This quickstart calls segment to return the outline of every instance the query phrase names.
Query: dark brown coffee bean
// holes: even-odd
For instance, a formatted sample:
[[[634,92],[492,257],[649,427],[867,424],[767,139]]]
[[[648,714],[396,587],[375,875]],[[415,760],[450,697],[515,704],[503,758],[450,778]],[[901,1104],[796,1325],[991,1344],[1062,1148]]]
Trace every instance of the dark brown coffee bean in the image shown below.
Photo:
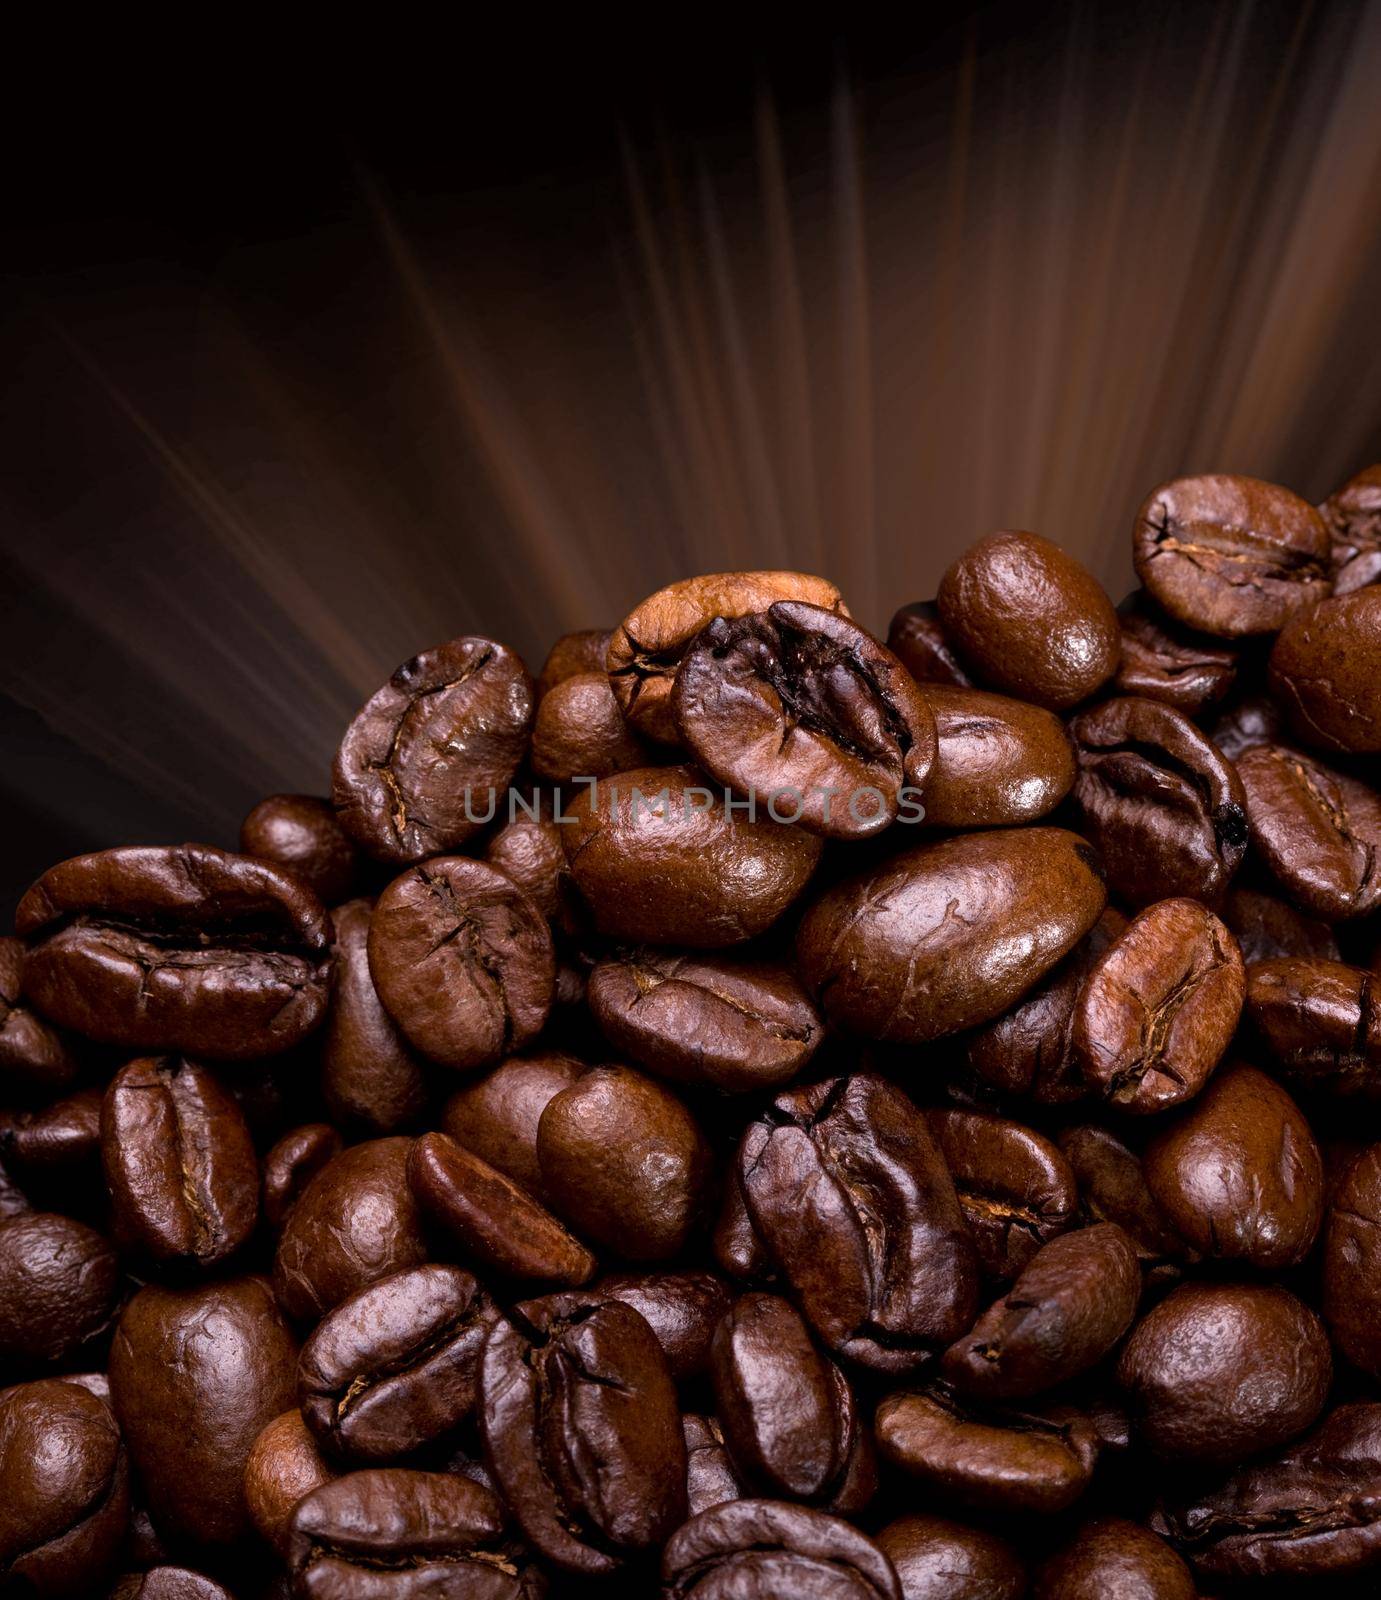
[[[65,1181],[99,1170],[102,1092],[95,1088],[81,1089],[34,1110],[0,1111],[0,1154],[23,1177],[41,1181],[47,1178]]]
[[[874,1074],[860,1073],[783,1093],[745,1133],[738,1155],[738,1179],[753,1226],[812,1328],[828,1348],[853,1362],[885,1372],[915,1369],[968,1324],[977,1305],[978,1263],[947,1167],[923,1117],[899,1089]]]
[[[1113,686],[1119,695],[1146,697],[1172,706],[1192,716],[1224,697],[1236,677],[1237,655],[1218,640],[1183,629],[1139,598],[1119,609],[1121,629],[1121,662]]]
[[[1261,745],[1245,752],[1236,765],[1245,793],[1252,846],[1288,897],[1304,911],[1330,922],[1367,915],[1381,905],[1381,875],[1376,858],[1381,848],[1381,796],[1365,784],[1283,745]]]
[[[730,1277],[742,1282],[768,1281],[775,1276],[766,1246],[757,1233],[747,1210],[736,1167],[732,1167],[725,1176],[720,1209],[711,1243],[716,1264]]]
[[[1117,1224],[1129,1236],[1143,1265],[1154,1270],[1170,1264],[1195,1260],[1197,1256],[1174,1229],[1146,1183],[1141,1159],[1110,1130],[1091,1125],[1080,1125],[1061,1131],[1059,1145],[1074,1172],[1083,1209],[1092,1221]]]
[[[75,1384],[45,1380],[0,1391],[0,1589],[16,1595],[84,1596],[101,1592],[117,1561],[129,1520],[129,1488],[125,1449],[108,1405]]]
[[[1181,712],[1145,698],[1114,699],[1078,716],[1070,725],[1079,767],[1072,794],[1085,832],[1100,851],[1111,890],[1135,906],[1184,895],[1216,906],[1242,861],[1247,842],[1245,795],[1234,768]]]
[[[648,747],[630,731],[602,665],[599,669],[567,677],[543,696],[538,705],[532,738],[531,767],[537,777],[562,786],[580,778],[601,778],[648,764]]]
[[[149,1285],[136,1294],[123,1313],[112,1345],[109,1370],[113,1403],[145,1496],[160,1529],[172,1537],[203,1544],[233,1545],[250,1530],[242,1482],[250,1451],[263,1426],[295,1402],[296,1348],[264,1279],[245,1276],[180,1290]]]
[[[712,1337],[719,1322],[731,1305],[731,1293],[724,1283],[708,1271],[690,1270],[665,1272],[613,1273],[600,1277],[593,1292],[631,1306],[645,1318],[659,1341],[674,1380],[678,1383],[701,1375],[708,1369]]]
[[[1223,919],[1237,939],[1246,965],[1281,957],[1299,957],[1336,961],[1340,959],[1338,946],[1332,930],[1326,923],[1306,916],[1282,899],[1235,884],[1228,894],[1222,910]]]
[[[1077,1192],[1073,1173],[1057,1146],[1036,1131],[1000,1117],[961,1110],[931,1111],[928,1120],[954,1179],[960,1206],[987,1276],[1006,1282],[1017,1276],[1044,1243],[1069,1227],[1076,1217]]]
[[[1043,1563],[1037,1576],[1032,1600],[1134,1600],[1195,1600],[1198,1592],[1188,1567],[1167,1542],[1139,1524],[1119,1517],[1100,1517],[1084,1524],[1072,1541]]]
[[[726,1448],[719,1422],[713,1417],[687,1413],[682,1420],[683,1432],[687,1453],[687,1489],[688,1517],[694,1517],[716,1505],[743,1498],[744,1492]]]
[[[972,681],[960,663],[943,631],[934,602],[919,602],[902,606],[892,617],[886,645],[900,660],[917,682],[928,685],[941,684],[962,688],[973,688]]]
[[[1094,853],[1082,839],[1059,829],[1000,830],[956,838],[906,851],[830,889],[805,913],[795,945],[800,972],[830,1021],[868,1037],[899,1043],[921,1043],[989,1020],[1007,1010],[1087,934],[1104,907],[1105,891]]]
[[[327,1123],[316,1123],[301,1126],[284,1135],[270,1150],[264,1160],[262,1199],[265,1220],[275,1229],[281,1228],[288,1212],[310,1182],[342,1149],[341,1135]]]
[[[247,1510],[258,1532],[285,1558],[288,1551],[291,1513],[304,1496],[338,1476],[323,1456],[297,1405],[265,1424],[252,1446],[245,1466],[244,1493]]]
[[[557,1295],[520,1304],[492,1331],[483,1355],[480,1420],[487,1462],[502,1495],[537,1554],[563,1570],[594,1575],[612,1574],[629,1558],[662,1544],[686,1512],[686,1450],[674,1385],[655,1335],[635,1310],[616,1301],[593,1302],[579,1295]]]
[[[1047,1515],[1066,1510],[1090,1484],[1099,1449],[1098,1436],[1090,1420],[1066,1406],[1034,1412],[978,1405],[959,1396],[949,1384],[934,1381],[921,1389],[894,1393],[880,1403],[876,1418],[877,1443],[885,1460],[953,1501],[980,1510]]]
[[[50,1020],[105,1043],[146,1051],[179,1051],[210,1059],[247,1059],[286,1051],[317,1026],[325,1012],[329,967],[330,920],[316,897],[296,877],[266,863],[197,844],[172,847],[129,847],[79,856],[50,869],[27,892],[16,911],[16,930],[28,940],[24,971],[25,996]]]
[[[1274,1068],[1301,1086],[1340,1097],[1381,1098],[1381,1003],[1374,992],[1375,978],[1370,972],[1337,962],[1286,957],[1258,962],[1247,969],[1246,1013]]]
[[[424,1211],[458,1244],[463,1255],[481,1271],[516,1280],[555,1287],[574,1287],[589,1281],[597,1267],[596,1259],[556,1218],[512,1180],[442,1132],[430,1132],[415,1141],[408,1162],[409,1181]]]
[[[1182,624],[1214,636],[1231,638],[1277,631],[1301,608],[1326,597],[1330,587],[1328,532],[1317,510],[1286,489],[1255,479],[1222,474],[1175,479],[1152,490],[1139,510],[1132,542],[1137,575],[1158,603]]]
[[[1082,565],[1050,541],[1026,532],[997,532],[973,544],[943,575],[936,599],[941,621],[961,660],[980,682],[1052,710],[1066,709],[1089,697],[1115,673],[1119,661],[1120,637],[1116,614],[1101,586]]]
[[[1068,794],[1074,779],[1073,750],[1059,720],[1051,712],[1006,696],[933,684],[924,692],[935,718],[938,741],[936,759],[924,789],[925,820],[928,825],[961,828],[1010,826],[1033,821],[1049,813]]]
[[[896,821],[906,791],[916,800],[935,759],[936,723],[927,701],[899,660],[850,619],[814,605],[780,601],[766,610],[732,619],[715,618],[687,648],[678,669],[670,702],[683,745],[709,775],[764,808],[774,796],[789,796],[800,826],[831,838],[856,839],[878,833]]]
[[[1148,1146],[1142,1167],[1151,1192],[1176,1231],[1203,1255],[1216,1259],[1241,1261],[1266,1271],[1279,1271],[1302,1262],[1317,1236],[1323,1209],[1322,1167],[1318,1147],[1307,1122],[1285,1091],[1256,1069],[1238,1065],[1221,1070],[1192,1104]]]
[[[549,651],[537,679],[536,693],[538,702],[558,684],[577,674],[603,671],[612,630],[594,629],[568,633],[558,638]]]
[[[1245,994],[1245,973],[1237,941],[1216,916],[1194,900],[1174,899],[1156,903],[1139,914],[1093,966],[1074,1011],[1073,1050],[1083,1074],[1116,1110],[1141,1114],[1161,1112],[1194,1097],[1208,1079],[1234,1037]]]
[[[1135,1316],[1142,1285],[1138,1259],[1130,1238],[1114,1224],[1098,1224],[1057,1237],[1043,1246],[1017,1278],[1009,1293],[983,1313],[970,1331],[950,1346],[941,1363],[942,1374],[964,1391],[990,1400],[1009,1400],[1033,1396],[1081,1374],[1102,1359],[1122,1338]]]
[[[424,1263],[428,1252],[419,1210],[406,1176],[411,1140],[396,1136],[350,1147],[334,1158],[314,1177],[287,1216],[277,1247],[274,1270],[274,1289],[287,1315],[302,1321],[315,1320],[357,1290],[392,1273]]]
[[[129,1574],[119,1580],[109,1592],[108,1600],[236,1600],[230,1591],[214,1580],[190,1568],[166,1565],[160,1565],[143,1572]]]
[[[637,768],[587,789],[566,809],[573,821],[561,831],[573,877],[602,934],[629,941],[711,948],[739,943],[763,933],[786,911],[813,873],[823,844],[816,835],[771,819],[764,805],[755,819],[735,809],[692,767]]]
[[[32,1208],[28,1199],[4,1164],[0,1160],[0,1221],[7,1220],[12,1217],[28,1214]]]
[[[795,572],[754,571],[705,575],[676,582],[646,598],[613,632],[604,662],[621,711],[636,735],[665,744],[677,743],[678,734],[670,703],[675,673],[690,642],[715,618],[733,619],[764,611],[777,601],[800,601],[848,616],[839,591],[826,580]]]
[[[1210,725],[1208,737],[1228,761],[1236,762],[1244,751],[1258,744],[1278,742],[1284,735],[1284,722],[1276,703],[1262,695],[1248,695],[1236,701]]]
[[[1318,507],[1330,535],[1334,595],[1341,596],[1377,582],[1381,577],[1381,465],[1373,465],[1354,476]]]
[[[259,1171],[250,1132],[237,1103],[209,1070],[177,1056],[138,1059],[122,1069],[108,1085],[102,1111],[102,1158],[116,1235],[125,1247],[160,1265],[208,1268],[225,1260],[246,1243],[259,1217]]]
[[[665,1087],[625,1067],[594,1068],[549,1101],[538,1125],[537,1151],[543,1190],[554,1210],[583,1236],[628,1261],[664,1261],[680,1253],[708,1209],[711,1159],[707,1142],[687,1108]]]
[[[562,841],[564,825],[555,821],[544,806],[536,817],[520,813],[491,836],[485,848],[485,860],[510,878],[562,932],[577,934],[588,924],[588,914],[575,889]]]
[[[79,1064],[70,1041],[57,1029],[24,1004],[21,993],[24,946],[18,938],[0,937],[0,1094],[10,1101],[60,1094],[71,1086],[79,1073]]]
[[[405,1270],[371,1284],[331,1309],[304,1345],[298,1363],[298,1390],[304,1419],[319,1441],[335,1456],[361,1462],[385,1462],[402,1457],[450,1433],[473,1412],[477,1396],[479,1364],[483,1344],[499,1313],[474,1276],[458,1267],[430,1265]]]
[[[1372,1377],[1381,1376],[1381,1144],[1369,1146],[1351,1162],[1333,1194],[1326,1219],[1323,1256],[1323,1313],[1336,1347],[1344,1357]]]
[[[788,1596],[795,1600],[904,1600],[893,1566],[874,1542],[844,1520],[809,1508],[773,1500],[741,1499],[714,1507],[684,1524],[668,1543],[662,1557],[663,1600],[690,1600],[690,1596],[757,1597],[767,1600]]]
[[[369,970],[383,1006],[414,1049],[445,1066],[467,1069],[490,1063],[534,1040],[546,1019],[555,982],[555,960],[550,931],[538,908],[504,874],[480,862],[458,856],[430,860],[396,878],[378,899],[368,929]]]
[[[406,661],[356,715],[340,745],[333,773],[333,797],[340,823],[356,844],[380,860],[404,865],[453,851],[482,827],[493,801],[500,803],[526,752],[534,708],[532,684],[520,659],[504,646],[486,638],[460,637]]]
[[[657,1075],[678,1083],[736,1093],[772,1088],[797,1076],[814,1054],[824,1035],[823,1021],[791,969],[782,963],[713,955],[686,954],[647,948],[600,962],[589,975],[588,1004],[596,1022],[613,1045]]]
[[[1026,1593],[1026,1573],[1014,1547],[992,1533],[935,1515],[910,1514],[897,1518],[876,1535],[877,1542],[897,1571],[904,1600],[1021,1600]]]
[[[1298,614],[1280,633],[1269,660],[1270,687],[1297,735],[1307,744],[1331,751],[1375,753],[1381,748],[1381,589],[1372,586],[1331,599]]]
[[[110,1326],[115,1313],[121,1277],[116,1254],[106,1239],[83,1223],[67,1216],[33,1211],[0,1219],[0,1360],[42,1363],[63,1361]]]
[[[558,1051],[536,1051],[510,1058],[461,1089],[448,1100],[443,1115],[443,1129],[458,1142],[519,1183],[531,1193],[540,1196],[542,1187],[536,1147],[540,1117],[553,1096],[576,1083],[584,1069],[579,1061]]]
[[[274,863],[300,877],[324,905],[334,907],[349,897],[358,869],[358,857],[328,801],[311,795],[283,794],[268,797],[253,808],[241,825],[239,847],[242,854]]]

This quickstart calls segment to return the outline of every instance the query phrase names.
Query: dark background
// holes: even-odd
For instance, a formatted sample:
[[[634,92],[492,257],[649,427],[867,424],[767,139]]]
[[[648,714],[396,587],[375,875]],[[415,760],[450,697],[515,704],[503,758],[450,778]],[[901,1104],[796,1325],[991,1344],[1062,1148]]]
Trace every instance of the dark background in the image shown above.
[[[388,37],[95,37],[15,51],[7,110],[2,270],[6,420],[0,445],[0,772],[6,904],[53,858],[126,840],[232,839],[243,811],[274,788],[323,790],[343,722],[400,659],[459,631],[491,631],[537,664],[558,631],[613,622],[650,589],[695,569],[786,564],[828,572],[872,626],[926,593],[961,546],[995,525],[1032,526],[1069,545],[1118,595],[1131,584],[1127,534],[1140,497],[1164,476],[1216,468],[1273,477],[1316,499],[1381,453],[1381,8],[1358,5],[949,7],[943,20],[809,32],[801,23],[695,13],[559,28],[528,13],[447,35],[401,20]]]

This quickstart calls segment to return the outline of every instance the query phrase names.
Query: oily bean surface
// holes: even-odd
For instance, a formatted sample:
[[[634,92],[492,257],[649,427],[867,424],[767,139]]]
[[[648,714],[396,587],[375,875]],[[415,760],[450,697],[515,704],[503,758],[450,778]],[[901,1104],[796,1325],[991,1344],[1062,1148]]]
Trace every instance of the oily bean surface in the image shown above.
[[[1296,735],[1309,746],[1335,752],[1373,754],[1381,750],[1381,598],[1381,589],[1373,586],[1326,600],[1299,613],[1278,635],[1269,660],[1269,685]]]
[[[940,623],[935,602],[916,602],[901,607],[893,616],[886,641],[888,648],[899,658],[916,682],[927,685],[941,684],[962,688],[973,688],[972,680],[959,661]]]
[[[1058,719],[1048,711],[1013,698],[972,689],[932,685],[924,691],[937,725],[937,754],[923,794],[926,823],[940,827],[1003,827],[1032,822],[1052,811],[1069,793],[1075,774],[1072,746]]]
[[[345,834],[330,803],[313,795],[283,794],[268,797],[254,807],[242,822],[238,846],[242,854],[274,863],[300,877],[325,906],[334,907],[348,899],[360,865],[354,845]]]
[[[1381,465],[1373,465],[1354,476],[1318,508],[1330,535],[1334,596],[1341,596],[1375,583],[1381,576]]]
[[[1143,697],[1163,702],[1193,716],[1222,699],[1233,685],[1237,668],[1237,653],[1220,640],[1192,633],[1138,600],[1120,608],[1121,660],[1113,685],[1119,695]]]

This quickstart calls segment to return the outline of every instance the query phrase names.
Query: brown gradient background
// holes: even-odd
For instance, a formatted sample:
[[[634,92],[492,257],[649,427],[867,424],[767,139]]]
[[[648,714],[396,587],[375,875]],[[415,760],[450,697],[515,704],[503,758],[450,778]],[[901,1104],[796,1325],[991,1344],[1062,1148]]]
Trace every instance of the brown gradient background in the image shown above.
[[[876,629],[900,603],[927,595],[961,546],[994,526],[1032,527],[1079,554],[1117,597],[1130,586],[1129,526],[1144,491],[1173,474],[1218,468],[1281,480],[1316,500],[1381,451],[1381,4],[964,9],[939,32],[826,40],[554,41],[540,64],[491,53],[438,99],[421,90],[386,117],[353,92],[321,105],[269,88],[216,133],[217,106],[131,128],[95,117],[80,165],[30,172],[7,234],[7,419],[0,448],[0,720],[6,899],[51,858],[119,841],[195,837],[228,843],[253,800],[279,788],[323,791],[343,723],[401,659],[457,633],[485,631],[519,647],[534,667],[561,630],[613,623],[650,589],[693,571],[784,564],[829,574]]]

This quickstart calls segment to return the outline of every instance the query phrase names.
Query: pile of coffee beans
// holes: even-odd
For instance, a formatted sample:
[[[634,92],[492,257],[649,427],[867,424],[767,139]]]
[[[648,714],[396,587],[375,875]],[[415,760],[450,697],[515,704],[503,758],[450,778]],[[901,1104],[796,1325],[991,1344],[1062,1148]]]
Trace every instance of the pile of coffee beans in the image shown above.
[[[114,848],[56,864],[25,893],[0,957],[0,1581],[3,1593],[181,1600],[504,1600],[613,1595],[695,1600],[1179,1600],[1196,1595],[1381,1593],[1381,960],[1381,466],[1314,507],[1282,488],[1228,475],[1174,480],[1149,494],[1133,526],[1139,591],[1118,610],[1086,570],[1041,536],[1001,531],[973,545],[879,643],[827,579],[785,571],[689,577],[645,599],[616,628],[560,638],[536,679],[502,643],[461,637],[405,662],[344,731],[327,799],[278,794],[254,807],[234,851],[205,844]]]

